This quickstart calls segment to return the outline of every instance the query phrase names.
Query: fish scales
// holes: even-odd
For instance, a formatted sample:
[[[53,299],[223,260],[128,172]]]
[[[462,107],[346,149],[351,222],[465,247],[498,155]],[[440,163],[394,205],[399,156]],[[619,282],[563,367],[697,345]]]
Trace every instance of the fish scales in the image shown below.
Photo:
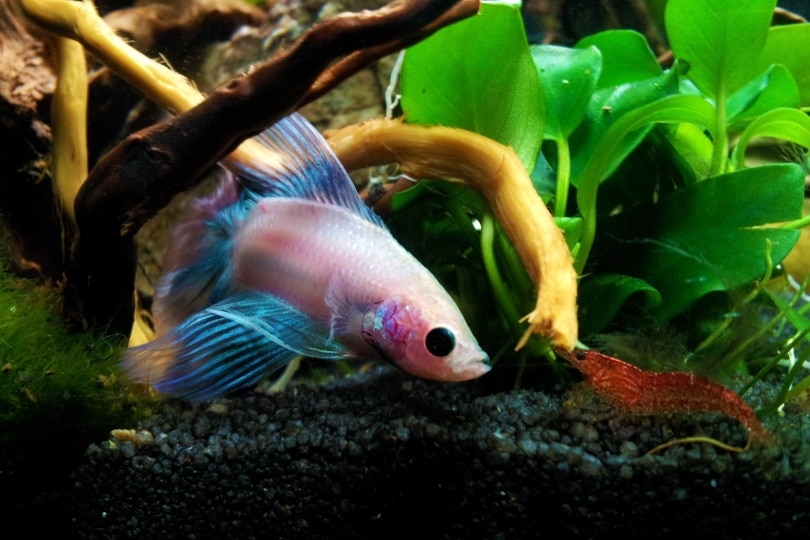
[[[350,284],[364,289],[353,294],[383,300],[390,292],[392,284],[418,292],[425,281],[434,281],[433,276],[422,266],[384,230],[341,208],[291,199],[264,199],[259,203],[235,238],[233,255],[234,261],[234,280],[240,287],[266,290],[298,306],[318,320],[327,323],[331,320],[332,313],[325,300],[330,281],[338,273],[353,274]]]

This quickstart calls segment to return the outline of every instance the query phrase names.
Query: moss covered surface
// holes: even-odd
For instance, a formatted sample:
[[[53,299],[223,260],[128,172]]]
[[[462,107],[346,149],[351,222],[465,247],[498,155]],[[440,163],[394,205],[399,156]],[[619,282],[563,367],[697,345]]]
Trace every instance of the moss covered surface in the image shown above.
[[[125,340],[84,332],[72,332],[58,315],[59,297],[54,288],[12,275],[8,270],[7,258],[0,252],[0,482],[5,490],[39,488],[43,482],[57,482],[70,467],[80,459],[89,442],[103,438],[109,430],[143,417],[149,412],[151,397],[133,393],[119,372],[118,359],[125,344]]]

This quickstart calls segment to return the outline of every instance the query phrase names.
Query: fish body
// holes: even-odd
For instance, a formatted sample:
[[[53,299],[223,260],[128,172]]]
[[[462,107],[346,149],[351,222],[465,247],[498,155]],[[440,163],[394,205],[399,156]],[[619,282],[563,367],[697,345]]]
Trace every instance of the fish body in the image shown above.
[[[178,227],[167,261],[168,270],[157,289],[154,306],[157,338],[154,342],[127,350],[123,364],[134,381],[152,384],[160,392],[193,400],[204,400],[250,386],[299,355],[330,359],[350,357],[383,358],[415,376],[442,381],[459,381],[475,378],[489,371],[487,354],[482,351],[451,297],[430,273],[394,239],[379,217],[364,205],[347,174],[316,130],[297,114],[278,123],[259,137],[259,141],[285,156],[277,163],[252,165],[229,163],[230,174],[214,196],[199,203],[193,215]]]

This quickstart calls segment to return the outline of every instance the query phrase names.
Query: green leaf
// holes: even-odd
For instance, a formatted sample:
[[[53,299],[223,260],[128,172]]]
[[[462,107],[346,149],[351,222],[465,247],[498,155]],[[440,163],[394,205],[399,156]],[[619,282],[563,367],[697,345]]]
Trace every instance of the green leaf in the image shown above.
[[[634,133],[641,128],[657,123],[692,123],[703,127],[711,133],[715,129],[713,109],[705,100],[693,95],[677,95],[664,98],[636,109],[624,115],[607,130],[592,153],[584,169],[581,179],[589,182],[598,183],[607,176],[614,161],[613,156],[618,152],[623,152],[628,139],[633,137]]]
[[[665,13],[665,27],[675,57],[690,64],[688,76],[707,97],[724,99],[744,84],[755,77],[761,70],[759,59],[766,40],[776,0],[668,0]]]
[[[408,122],[456,127],[476,132],[513,147],[527,171],[532,171],[542,141],[544,116],[539,79],[530,54],[519,11],[508,5],[482,4],[479,15],[449,26],[407,50],[402,70],[402,105]]]
[[[603,330],[607,324],[611,322],[630,298],[637,295],[642,301],[643,307],[648,310],[654,310],[660,306],[662,298],[659,292],[652,286],[644,280],[624,275],[607,273],[590,276],[582,279],[578,292],[580,333],[584,336]]]
[[[662,130],[669,146],[664,145],[664,149],[671,151],[671,156],[680,170],[686,182],[690,184],[708,178],[711,174],[711,164],[713,148],[713,143],[706,135],[703,128],[691,123],[679,123]]]
[[[776,63],[784,65],[791,73],[798,86],[800,98],[800,106],[805,107],[810,106],[810,69],[808,69],[807,52],[810,48],[810,23],[804,23],[770,27],[762,54],[760,68],[763,69],[769,65]]]
[[[588,162],[592,160],[599,145],[604,144],[607,133],[628,114],[633,114],[641,107],[678,92],[678,75],[676,70],[671,70],[654,78],[635,83],[629,83],[596,91],[592,97],[585,118],[571,136],[569,140],[572,152],[571,169],[571,183],[577,186]],[[619,145],[612,145],[610,153],[603,156],[609,158],[604,162],[603,176],[608,176],[626,157],[646,135],[646,131],[639,129]],[[635,129],[650,127],[641,125]]]
[[[695,95],[674,95],[659,100],[626,113],[607,130],[592,153],[580,176],[577,192],[577,201],[583,217],[583,235],[581,244],[575,260],[575,266],[578,272],[582,271],[589,255],[596,232],[596,204],[598,187],[609,171],[611,167],[615,167],[615,155],[626,151],[624,146],[632,142],[635,147],[638,131],[655,123],[690,123],[702,126],[711,133],[715,132],[714,108],[705,100]]]
[[[742,170],[708,179],[664,198],[651,208],[636,212],[628,212],[621,220],[628,225],[618,245],[627,250],[623,255],[633,275],[648,282],[662,294],[663,302],[658,312],[659,318],[668,319],[685,310],[701,297],[716,291],[724,291],[750,283],[766,273],[766,242],[772,242],[772,260],[776,264],[784,258],[798,239],[798,231],[762,226],[772,223],[794,220],[801,216],[804,186],[804,173],[799,166],[792,164],[775,164]]]
[[[583,118],[601,72],[601,53],[594,47],[577,49],[548,45],[536,45],[530,47],[532,59],[536,65],[541,84],[546,116],[545,139],[556,139],[569,136]]]
[[[763,288],[764,292],[771,300],[780,312],[780,313],[784,313],[785,319],[791,323],[799,332],[807,331],[810,330],[810,319],[808,319],[791,306],[789,302],[784,299],[781,294],[767,288]]]
[[[661,69],[656,58],[645,37],[636,31],[628,30],[608,30],[584,38],[576,44],[576,48],[583,49],[590,47],[596,47],[602,55],[602,68],[597,87],[601,89],[628,83],[639,82],[660,75]]]
[[[798,144],[810,150],[810,118],[800,110],[792,108],[777,108],[769,111],[753,120],[740,136],[738,143],[733,152],[732,158],[736,163],[738,170],[744,167],[745,150],[751,139],[758,137],[770,137],[780,139]]]
[[[728,126],[730,131],[740,131],[755,118],[773,109],[784,107],[799,108],[799,89],[791,73],[783,65],[773,64],[766,71],[738,90],[727,100]]]

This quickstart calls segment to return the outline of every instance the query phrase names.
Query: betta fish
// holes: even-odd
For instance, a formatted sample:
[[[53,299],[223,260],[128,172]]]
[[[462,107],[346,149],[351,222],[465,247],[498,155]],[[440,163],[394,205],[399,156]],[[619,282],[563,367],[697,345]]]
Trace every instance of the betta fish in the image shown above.
[[[225,163],[229,171],[213,196],[198,201],[189,217],[176,227],[166,261],[166,270],[157,287],[153,308],[157,338],[153,342],[126,350],[123,365],[133,381],[150,384],[161,393],[194,401],[207,400],[252,386],[299,355],[334,360],[351,357],[383,359],[416,376],[439,381],[462,381],[479,377],[489,370],[487,354],[481,349],[452,298],[431,273],[395,240],[379,216],[364,204],[347,173],[320,134],[300,115],[292,114],[255,138],[282,157],[273,163]]]

